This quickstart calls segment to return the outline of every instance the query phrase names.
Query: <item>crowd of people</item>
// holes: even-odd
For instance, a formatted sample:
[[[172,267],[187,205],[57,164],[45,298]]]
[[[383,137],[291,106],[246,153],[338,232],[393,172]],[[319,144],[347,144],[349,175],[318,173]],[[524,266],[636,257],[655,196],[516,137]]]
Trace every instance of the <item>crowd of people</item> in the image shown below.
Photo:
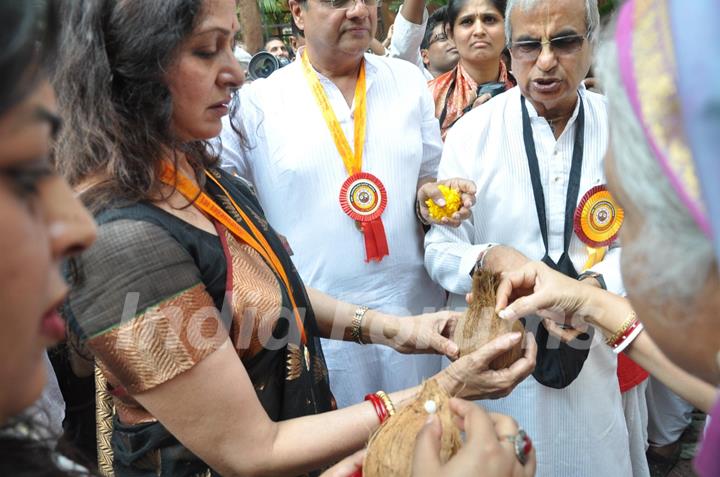
[[[602,25],[596,0],[455,0],[429,13],[424,0],[405,0],[385,43],[376,40],[377,0],[287,0],[293,19],[293,44],[268,37],[264,50],[284,60],[268,78],[246,78],[250,55],[237,45],[239,25],[235,0],[0,0],[0,207],[2,211],[0,317],[5,330],[0,339],[0,475],[24,476],[361,476],[365,445],[376,430],[413,402],[425,381],[433,380],[452,397],[449,406],[465,439],[450,460],[441,459],[442,426],[431,410],[414,444],[412,476],[650,476],[649,455],[677,442],[693,407],[711,414],[695,464],[700,477],[720,476],[720,410],[715,404],[720,375],[720,335],[712,323],[720,307],[720,221],[718,209],[718,63],[695,54],[717,30],[720,6],[714,1],[628,0]],[[498,275],[496,312],[502,320],[521,320],[526,333],[506,333],[464,355],[452,339],[472,293],[473,275],[482,270]],[[524,354],[506,369],[492,369],[494,359],[520,344]],[[457,208],[440,217],[432,211],[450,204],[449,188],[457,193]]]

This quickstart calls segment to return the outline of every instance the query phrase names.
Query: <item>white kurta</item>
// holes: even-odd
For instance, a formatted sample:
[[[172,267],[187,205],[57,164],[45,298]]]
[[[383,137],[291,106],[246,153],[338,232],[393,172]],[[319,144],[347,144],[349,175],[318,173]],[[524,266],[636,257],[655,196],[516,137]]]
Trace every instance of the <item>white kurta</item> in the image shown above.
[[[649,383],[649,379],[645,379],[644,381],[627,391],[621,395],[624,412],[630,440],[630,449],[631,461],[633,472],[633,477],[650,477],[650,472],[646,452],[648,448],[648,405],[645,394]]]
[[[532,259],[540,260],[545,252],[540,232],[522,134],[521,95],[518,88],[513,88],[464,116],[448,133],[438,178],[462,177],[475,180],[478,191],[472,217],[457,229],[435,226],[426,237],[426,266],[434,280],[453,293],[450,299],[451,306],[464,307],[464,295],[471,287],[470,272],[480,251],[492,243],[512,246]],[[557,477],[631,476],[628,436],[616,374],[617,359],[596,333],[594,344],[579,376],[570,386],[559,390],[542,386],[532,376],[525,380],[506,398],[481,403],[490,410],[511,415],[529,432],[538,452],[538,476]],[[566,198],[578,108],[557,142],[548,124],[527,101],[536,147],[548,221],[549,254],[556,262],[562,254]],[[584,155],[579,198],[592,187],[605,182],[602,164],[608,141],[606,104],[602,96],[580,89],[585,107]],[[592,269],[603,274],[610,291],[622,292],[618,259],[620,248],[608,252],[606,259]],[[588,257],[585,246],[574,234],[568,251],[577,271],[581,271]]]
[[[382,218],[389,245],[389,255],[380,262],[366,263],[363,236],[338,204],[339,191],[348,175],[298,62],[288,65],[265,80],[258,80],[241,90],[241,116],[250,144],[246,151],[239,146],[234,134],[226,124],[222,136],[223,166],[253,183],[269,222],[281,234],[286,236],[294,252],[293,261],[305,283],[338,299],[400,315],[414,314],[444,306],[444,291],[431,281],[423,265],[423,235],[414,213],[418,179],[436,176],[442,145],[432,102],[424,79],[415,66],[404,61],[366,55],[368,119],[362,170],[376,175],[387,188],[388,204]],[[392,391],[415,385],[440,370],[439,356],[401,355],[385,347],[360,345],[323,339],[323,349],[329,369],[331,387],[340,408],[358,402],[367,394],[381,389]],[[328,79],[321,77],[321,82],[351,146],[353,142],[354,109],[348,106],[339,89]]]

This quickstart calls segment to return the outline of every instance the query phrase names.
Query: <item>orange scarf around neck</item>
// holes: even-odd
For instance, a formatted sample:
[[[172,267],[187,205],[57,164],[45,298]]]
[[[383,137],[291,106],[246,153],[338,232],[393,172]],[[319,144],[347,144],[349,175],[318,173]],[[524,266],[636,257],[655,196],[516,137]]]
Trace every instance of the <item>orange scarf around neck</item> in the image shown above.
[[[477,97],[478,84],[473,80],[460,63],[456,67],[428,83],[435,105],[435,113],[438,120],[445,113],[441,127],[441,134],[444,142],[448,130],[464,113],[465,109],[473,104]],[[515,84],[503,61],[501,59],[499,71],[498,82],[505,83],[506,89],[513,88]]]

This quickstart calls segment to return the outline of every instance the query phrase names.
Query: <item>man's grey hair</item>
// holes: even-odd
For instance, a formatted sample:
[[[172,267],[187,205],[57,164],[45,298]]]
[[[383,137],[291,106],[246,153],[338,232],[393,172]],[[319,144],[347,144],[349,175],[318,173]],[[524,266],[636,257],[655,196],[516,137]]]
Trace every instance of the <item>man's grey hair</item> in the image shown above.
[[[597,44],[598,32],[600,24],[600,17],[597,0],[584,0],[585,4],[586,18],[586,27],[588,39],[594,47]],[[512,37],[511,13],[516,8],[526,11],[534,7],[541,2],[549,2],[554,0],[508,0],[505,15],[505,35],[507,44],[510,45]]]
[[[624,280],[646,296],[654,296],[658,304],[673,302],[687,304],[699,292],[715,264],[714,249],[711,241],[703,233],[677,195],[652,152],[620,79],[617,45],[610,33],[614,33],[614,28],[609,28],[598,50],[595,68],[607,98],[610,122],[610,132],[615,175],[625,196],[640,213],[630,219],[640,224],[639,231],[632,244],[622,244]]]

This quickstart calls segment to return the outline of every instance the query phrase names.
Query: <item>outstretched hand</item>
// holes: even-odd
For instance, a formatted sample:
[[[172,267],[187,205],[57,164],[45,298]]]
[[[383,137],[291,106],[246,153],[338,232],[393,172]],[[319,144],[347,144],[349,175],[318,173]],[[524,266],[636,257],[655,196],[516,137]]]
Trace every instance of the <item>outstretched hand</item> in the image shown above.
[[[515,248],[503,245],[496,245],[487,249],[483,262],[483,269],[498,273],[504,273],[514,271],[521,268],[531,260]]]
[[[490,369],[490,364],[498,357],[512,349],[523,338],[520,332],[514,332],[501,335],[481,347],[477,350],[458,359],[437,375],[438,382],[453,396],[469,399],[496,399],[509,395],[515,387],[532,373],[536,363],[537,346],[533,333],[525,333],[524,356],[507,368],[496,370]]]
[[[474,182],[470,180],[456,178],[434,182],[426,183],[419,188],[417,195],[419,210],[422,217],[426,222],[456,227],[471,216],[471,209],[475,203],[477,190]],[[429,198],[440,207],[447,205],[444,197],[437,185],[444,185],[459,192],[461,196],[462,207],[450,217],[445,217],[438,221],[431,217],[426,202]]]
[[[587,299],[586,295],[589,285],[585,285],[554,270],[541,262],[530,262],[515,271],[503,273],[501,282],[497,290],[496,310],[502,319],[514,320],[530,315],[537,315],[562,325],[573,325],[572,320],[583,308]]]
[[[457,323],[463,313],[444,310],[439,312],[406,317],[386,315],[379,320],[373,320],[369,322],[369,331],[370,341],[373,343],[386,345],[401,353],[409,354],[430,353],[445,355],[452,360],[457,359],[459,351],[458,345],[451,340]]]

